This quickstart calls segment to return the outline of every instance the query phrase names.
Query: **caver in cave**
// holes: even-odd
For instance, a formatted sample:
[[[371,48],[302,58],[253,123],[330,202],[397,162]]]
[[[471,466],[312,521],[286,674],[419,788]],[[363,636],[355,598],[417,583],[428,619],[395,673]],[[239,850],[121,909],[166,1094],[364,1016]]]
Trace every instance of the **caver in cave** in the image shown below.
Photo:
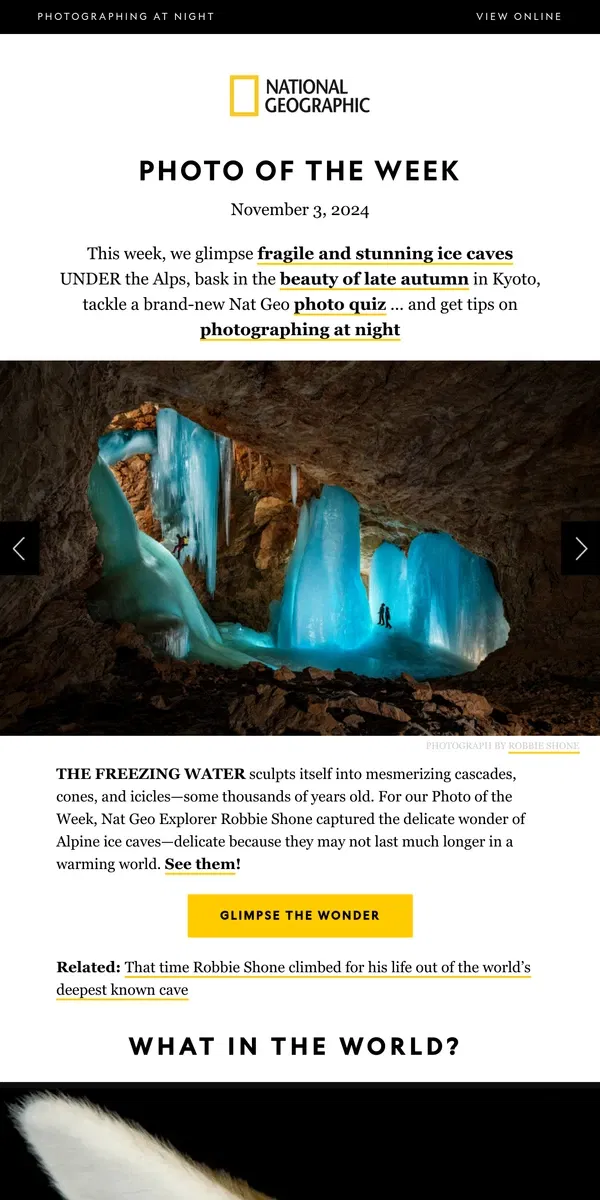
[[[594,480],[599,454],[596,364],[476,363],[157,363],[7,364],[2,371],[3,520],[41,518],[42,571],[39,577],[5,579],[1,593],[4,732],[290,733],[294,734],[596,732],[599,581],[560,576],[560,520],[597,517]]]

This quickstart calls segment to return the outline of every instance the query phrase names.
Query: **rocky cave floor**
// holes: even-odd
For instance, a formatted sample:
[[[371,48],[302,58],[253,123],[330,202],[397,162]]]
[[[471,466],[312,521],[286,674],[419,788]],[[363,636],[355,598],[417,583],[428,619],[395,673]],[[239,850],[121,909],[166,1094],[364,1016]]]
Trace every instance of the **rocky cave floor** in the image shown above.
[[[4,726],[3,733],[14,735],[258,735],[276,735],[504,736],[600,733],[600,675],[559,676],[551,671],[503,674],[485,685],[485,695],[475,690],[466,677],[418,683],[407,674],[391,682],[311,668],[295,673],[285,667],[274,672],[257,663],[236,671],[155,658],[131,626],[115,629],[116,653],[111,671],[99,682],[62,691],[57,700],[28,710],[15,722]]]

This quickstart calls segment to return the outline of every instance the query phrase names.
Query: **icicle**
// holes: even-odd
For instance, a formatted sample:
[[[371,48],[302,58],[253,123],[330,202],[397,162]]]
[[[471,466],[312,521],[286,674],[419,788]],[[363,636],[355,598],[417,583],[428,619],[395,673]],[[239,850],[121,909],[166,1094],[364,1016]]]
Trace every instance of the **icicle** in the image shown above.
[[[296,590],[300,568],[307,544],[311,520],[311,511],[308,505],[304,504],[301,509],[295,545],[287,567],[282,598],[278,613],[277,644],[282,647],[290,647],[294,644],[292,633],[294,622]]]
[[[218,439],[220,462],[221,488],[226,544],[229,545],[230,531],[231,494],[233,459],[233,445],[230,439],[219,435]]]
[[[181,625],[167,632],[164,638],[163,646],[165,654],[171,657],[182,660],[186,658],[190,648],[189,643],[189,630],[185,625]]]
[[[184,535],[188,540],[181,553],[180,560],[193,559],[205,570],[207,587],[212,596],[216,586],[216,574],[220,464],[220,454],[216,436],[195,423],[169,409],[160,409],[157,414],[157,451],[153,466],[155,512],[161,522],[165,539]]]
[[[189,539],[186,557],[192,558],[205,570],[207,587],[210,594],[214,595],[216,584],[219,482],[220,467],[218,449],[215,436],[195,424],[190,430],[191,422],[186,422],[185,435],[186,449],[185,453],[184,496],[183,513]]]
[[[292,463],[290,470],[291,496],[293,505],[296,506],[298,493],[298,470],[296,465]]]
[[[179,416],[175,410],[163,409],[158,411],[156,416],[157,452],[152,464],[154,491],[153,501],[157,516],[166,526],[170,515],[174,516],[180,508],[183,499],[181,481],[180,461],[178,452]]]

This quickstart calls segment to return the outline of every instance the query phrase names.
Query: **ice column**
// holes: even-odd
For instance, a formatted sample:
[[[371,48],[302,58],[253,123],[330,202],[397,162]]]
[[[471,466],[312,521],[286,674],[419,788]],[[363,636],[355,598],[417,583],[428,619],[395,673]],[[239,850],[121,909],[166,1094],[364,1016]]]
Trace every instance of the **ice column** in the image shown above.
[[[163,409],[158,411],[156,421],[157,443],[157,451],[152,463],[153,508],[162,525],[163,537],[178,523],[177,519],[183,503],[183,490],[180,470],[179,445],[179,415],[175,410]]]
[[[369,636],[371,627],[367,595],[360,574],[360,512],[357,500],[342,488],[325,486],[320,496],[302,509],[296,546],[288,567],[280,612],[277,645],[297,648],[326,647],[353,649],[364,643]]]
[[[186,532],[189,537],[188,553],[205,571],[208,591],[213,596],[216,585],[216,575],[220,470],[219,451],[215,435],[192,423],[186,421],[183,438],[184,454],[184,498],[183,513]]]
[[[506,643],[509,630],[504,614],[502,601],[497,591],[490,568],[486,560],[468,551],[446,533],[424,533],[415,538],[410,547],[408,557],[408,581],[410,634],[415,640],[443,647],[475,664]]]
[[[299,574],[308,539],[312,515],[314,511],[312,505],[304,504],[300,512],[299,522],[295,545],[287,567],[282,598],[279,610],[277,637],[277,644],[282,647],[289,648],[295,644],[293,636],[296,592]]]

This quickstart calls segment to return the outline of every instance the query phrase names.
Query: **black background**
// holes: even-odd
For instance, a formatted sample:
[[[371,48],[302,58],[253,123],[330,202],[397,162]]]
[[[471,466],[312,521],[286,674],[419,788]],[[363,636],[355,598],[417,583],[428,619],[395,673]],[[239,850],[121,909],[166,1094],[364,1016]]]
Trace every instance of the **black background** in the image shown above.
[[[308,1200],[321,1196],[362,1196],[378,1199],[394,1179],[398,1180],[399,1160],[398,1138],[403,1127],[410,1123],[415,1101],[407,1091],[362,1089],[221,1087],[215,1088],[66,1087],[62,1094],[84,1097],[172,1143],[175,1148],[209,1167],[225,1170],[276,1200]],[[39,1089],[27,1087],[0,1090],[3,1121],[2,1160],[15,1179],[10,1193],[36,1200],[57,1197],[9,1119],[7,1105]]]
[[[276,1200],[305,1200],[319,1196],[371,1196],[376,1200],[394,1179],[398,1181],[400,1132],[411,1120],[415,1098],[406,1091],[361,1089],[220,1087],[216,1088],[63,1087],[63,1094],[84,1097],[124,1118],[140,1123],[147,1131],[171,1142],[175,1148],[209,1167],[225,1170]],[[8,1117],[8,1105],[38,1089],[28,1087],[0,1090],[3,1113],[2,1159],[15,1178],[11,1191],[34,1200],[56,1196]]]
[[[482,33],[494,36],[506,34],[588,34],[600,32],[600,12],[596,5],[548,3],[497,4],[496,10],[509,13],[507,21],[478,21],[477,12],[494,10],[493,5],[486,6],[479,0],[464,6],[435,4],[370,6],[361,4],[340,9],[327,5],[244,4],[200,3],[196,0],[157,5],[124,3],[118,6],[108,0],[86,0],[80,4],[60,4],[55,0],[44,5],[20,4],[11,11],[7,5],[0,16],[0,32],[61,34],[72,33],[92,35],[106,33],[157,34],[174,33],[205,36],[212,34],[315,35],[469,34]],[[42,22],[37,20],[37,12],[63,12],[167,12],[168,20],[157,22],[150,21],[95,22],[78,20]],[[511,19],[514,12],[561,12],[561,21],[528,21]],[[213,12],[212,20],[176,22],[170,15],[176,12],[204,12]],[[285,75],[282,65],[277,69]]]
[[[493,1143],[510,1135],[509,1157],[513,1163],[532,1150],[531,1113],[535,1109],[536,1121],[563,1119],[567,1108],[573,1118],[597,1111],[597,1094],[582,1085],[490,1085],[385,1086],[315,1085],[298,1086],[222,1085],[213,1086],[45,1085],[0,1086],[0,1149],[4,1169],[10,1178],[10,1194],[33,1200],[57,1198],[8,1117],[8,1105],[38,1090],[54,1091],[85,1098],[171,1142],[180,1151],[213,1168],[225,1170],[276,1200],[334,1200],[384,1200],[401,1195],[416,1172],[426,1189],[470,1180],[474,1188],[476,1178],[466,1166],[475,1148],[487,1146],[493,1160]],[[580,1133],[569,1140],[569,1156],[577,1155],[580,1136],[585,1141],[585,1123],[582,1119]]]

